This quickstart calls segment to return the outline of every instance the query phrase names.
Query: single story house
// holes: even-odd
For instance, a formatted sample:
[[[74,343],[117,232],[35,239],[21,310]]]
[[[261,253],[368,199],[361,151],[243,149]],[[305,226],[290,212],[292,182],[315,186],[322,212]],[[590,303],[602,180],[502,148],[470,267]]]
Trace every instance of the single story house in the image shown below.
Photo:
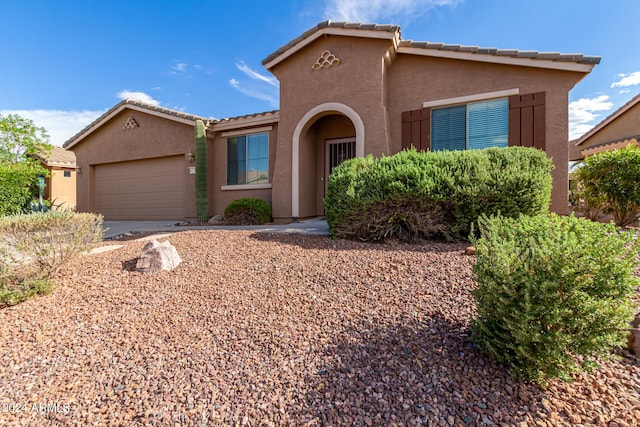
[[[42,166],[49,170],[50,176],[45,179],[44,198],[52,202],[55,207],[70,209],[76,209],[76,159],[74,153],[61,147],[53,146],[50,152],[46,153],[38,154],[35,157],[41,162]]]
[[[398,26],[324,21],[268,55],[262,64],[280,81],[280,110],[220,120],[212,120],[130,100],[122,101],[64,144],[76,154],[78,169],[78,210],[104,213],[105,219],[195,219],[193,126],[199,118],[207,123],[209,215],[220,214],[234,198],[259,197],[270,202],[276,222],[322,215],[327,179],[331,169],[345,159],[368,155],[391,155],[411,146],[421,150],[463,149],[515,145],[535,147],[546,151],[555,164],[551,210],[561,213],[568,212],[568,92],[598,64],[601,58],[581,55],[498,49],[403,40]]]
[[[575,161],[583,160],[587,156],[605,151],[609,151],[625,147],[631,144],[637,145],[640,140],[640,94],[638,94],[607,117],[578,139],[570,142],[570,160]]]

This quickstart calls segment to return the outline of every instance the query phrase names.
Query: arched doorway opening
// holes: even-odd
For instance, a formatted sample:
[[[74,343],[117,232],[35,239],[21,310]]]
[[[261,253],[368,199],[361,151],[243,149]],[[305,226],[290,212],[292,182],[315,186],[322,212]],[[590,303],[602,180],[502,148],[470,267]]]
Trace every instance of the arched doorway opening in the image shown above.
[[[326,190],[328,176],[332,168],[348,158],[364,156],[364,125],[358,114],[348,106],[338,103],[328,103],[317,106],[305,114],[296,127],[294,132],[292,152],[292,217],[300,218],[324,215],[324,209],[322,203]]]

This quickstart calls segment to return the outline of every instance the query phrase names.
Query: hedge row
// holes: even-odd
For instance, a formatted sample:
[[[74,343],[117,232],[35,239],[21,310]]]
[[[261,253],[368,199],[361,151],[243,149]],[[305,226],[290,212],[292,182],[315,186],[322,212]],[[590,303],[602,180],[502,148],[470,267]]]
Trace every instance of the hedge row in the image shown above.
[[[348,160],[333,170],[329,178],[327,194],[324,200],[327,222],[334,237],[357,238],[363,240],[381,240],[387,237],[405,238],[438,236],[455,239],[466,238],[480,215],[500,214],[507,217],[514,217],[520,214],[534,215],[546,212],[550,201],[552,180],[550,172],[553,168],[552,162],[543,151],[530,148],[511,147],[461,151],[419,152],[413,150],[403,151],[393,156],[379,158],[367,157]]]

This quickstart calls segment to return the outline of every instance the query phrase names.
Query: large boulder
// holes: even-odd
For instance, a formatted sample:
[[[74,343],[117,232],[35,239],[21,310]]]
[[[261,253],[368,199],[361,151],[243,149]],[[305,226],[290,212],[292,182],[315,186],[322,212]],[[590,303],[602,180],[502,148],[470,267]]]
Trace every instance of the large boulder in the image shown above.
[[[143,248],[142,253],[137,262],[136,266],[136,270],[145,273],[154,273],[161,270],[171,270],[178,266],[182,261],[174,246],[168,241],[160,243],[156,240],[150,240]]]

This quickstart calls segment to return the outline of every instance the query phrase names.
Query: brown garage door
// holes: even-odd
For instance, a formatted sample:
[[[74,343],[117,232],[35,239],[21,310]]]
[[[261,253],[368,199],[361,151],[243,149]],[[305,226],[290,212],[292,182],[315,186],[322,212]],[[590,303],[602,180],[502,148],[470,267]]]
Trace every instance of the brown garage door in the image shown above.
[[[101,213],[106,220],[184,220],[184,206],[185,174],[184,155],[99,165],[95,166],[95,204],[97,212]]]

